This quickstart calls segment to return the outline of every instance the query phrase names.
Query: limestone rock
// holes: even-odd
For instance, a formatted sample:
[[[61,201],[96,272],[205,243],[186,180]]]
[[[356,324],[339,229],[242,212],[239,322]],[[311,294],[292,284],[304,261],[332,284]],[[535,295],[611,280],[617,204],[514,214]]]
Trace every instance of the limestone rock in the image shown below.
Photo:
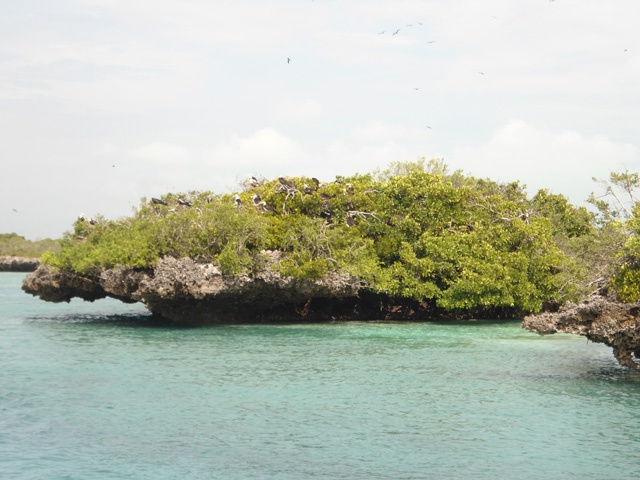
[[[620,364],[626,367],[635,368],[639,366],[634,359],[640,359],[640,303],[622,303],[602,297],[597,297],[585,301],[578,305],[571,303],[566,304],[557,311],[552,313],[548,312],[525,317],[522,327],[530,331],[541,334],[566,333],[582,335],[594,342],[603,343],[613,348],[613,353]]]
[[[23,290],[51,302],[68,302],[73,296],[90,301],[107,297],[111,297],[127,302],[142,302],[153,313],[182,324],[201,325],[216,323],[239,323],[277,321],[323,320],[353,317],[360,287],[358,280],[347,275],[329,275],[317,280],[299,280],[282,275],[269,267],[269,262],[277,261],[277,255],[272,255],[265,268],[253,276],[246,275],[232,276],[223,275],[219,268],[211,264],[200,264],[190,259],[179,260],[169,257],[163,258],[153,270],[137,270],[121,266],[92,275],[82,275],[71,272],[58,271],[47,266],[42,266],[24,279]]]
[[[31,272],[35,271],[40,264],[40,260],[37,258],[33,258],[13,256],[0,256],[0,271],[27,272]]]

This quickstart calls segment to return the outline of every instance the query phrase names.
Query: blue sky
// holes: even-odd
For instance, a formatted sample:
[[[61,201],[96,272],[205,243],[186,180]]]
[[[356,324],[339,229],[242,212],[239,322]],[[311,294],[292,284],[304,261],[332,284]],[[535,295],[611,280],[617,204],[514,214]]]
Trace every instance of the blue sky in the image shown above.
[[[0,151],[3,167],[0,218],[0,232],[17,232],[30,238],[59,237],[81,213],[115,218],[130,214],[141,198],[191,190],[234,191],[249,174],[268,177],[306,175],[329,181],[337,175],[369,172],[395,161],[441,158],[454,170],[502,181],[520,180],[531,194],[544,187],[580,203],[597,187],[591,177],[606,178],[611,171],[640,169],[640,31],[636,26],[640,7],[634,0],[406,0],[235,0],[57,0],[0,1]]]

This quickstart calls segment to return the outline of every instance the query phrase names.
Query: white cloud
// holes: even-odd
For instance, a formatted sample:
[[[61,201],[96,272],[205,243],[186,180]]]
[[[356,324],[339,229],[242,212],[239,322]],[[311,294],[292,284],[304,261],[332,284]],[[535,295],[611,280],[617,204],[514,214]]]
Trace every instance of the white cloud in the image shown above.
[[[485,177],[502,181],[518,181],[527,185],[530,195],[542,187],[569,196],[574,203],[581,203],[595,187],[591,177],[608,178],[610,171],[622,171],[625,167],[637,171],[640,167],[640,147],[629,143],[616,143],[601,135],[587,137],[574,131],[553,132],[547,129],[535,127],[521,120],[514,120],[496,130],[488,142],[478,145],[454,148],[451,160],[451,164],[474,176]]]
[[[229,139],[218,144],[205,154],[210,165],[223,168],[228,171],[233,170],[243,173],[240,169],[248,169],[252,172],[263,167],[273,171],[279,168],[283,169],[299,161],[306,156],[301,146],[291,139],[272,128],[263,128],[248,136],[234,135]]]

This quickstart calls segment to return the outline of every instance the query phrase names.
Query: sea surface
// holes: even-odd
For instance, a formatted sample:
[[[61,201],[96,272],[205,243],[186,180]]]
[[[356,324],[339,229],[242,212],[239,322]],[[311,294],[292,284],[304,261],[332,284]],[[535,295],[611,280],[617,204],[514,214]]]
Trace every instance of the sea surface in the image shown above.
[[[203,479],[640,479],[640,374],[618,366],[608,347],[587,342],[583,337],[560,335],[543,337],[521,330],[518,322],[482,321],[459,323],[400,323],[368,322],[301,325],[261,325],[184,328],[154,323],[143,307],[110,300],[54,304],[43,302],[20,291],[23,273],[0,273],[0,478],[14,480]]]

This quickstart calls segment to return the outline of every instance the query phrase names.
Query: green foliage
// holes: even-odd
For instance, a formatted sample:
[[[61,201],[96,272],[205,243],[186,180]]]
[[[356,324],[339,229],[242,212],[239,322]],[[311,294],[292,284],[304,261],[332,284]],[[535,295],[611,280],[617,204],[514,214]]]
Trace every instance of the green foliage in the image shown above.
[[[21,236],[14,233],[5,233],[0,235],[0,256],[16,256],[32,258],[37,258],[47,251],[60,251],[60,246],[59,242],[51,239],[44,239],[33,241],[28,240]]]
[[[459,171],[450,174],[442,160],[393,164],[386,172],[338,178],[325,184],[306,177],[268,180],[235,194],[215,196],[206,191],[164,195],[163,204],[143,201],[134,216],[111,221],[100,218],[95,225],[78,220],[62,240],[62,252],[47,254],[43,260],[50,265],[85,273],[122,264],[137,268],[151,268],[163,256],[190,257],[199,262],[213,262],[229,275],[254,274],[265,267],[265,251],[278,251],[278,262],[271,268],[299,279],[317,279],[331,273],[345,273],[356,277],[366,289],[394,296],[431,301],[443,309],[456,310],[503,307],[523,312],[538,311],[546,302],[559,302],[576,295],[579,289],[567,285],[569,273],[584,272],[560,244],[559,239],[578,241],[594,235],[591,215],[570,205],[565,198],[541,190],[531,201],[518,182],[506,184],[465,176]]]

